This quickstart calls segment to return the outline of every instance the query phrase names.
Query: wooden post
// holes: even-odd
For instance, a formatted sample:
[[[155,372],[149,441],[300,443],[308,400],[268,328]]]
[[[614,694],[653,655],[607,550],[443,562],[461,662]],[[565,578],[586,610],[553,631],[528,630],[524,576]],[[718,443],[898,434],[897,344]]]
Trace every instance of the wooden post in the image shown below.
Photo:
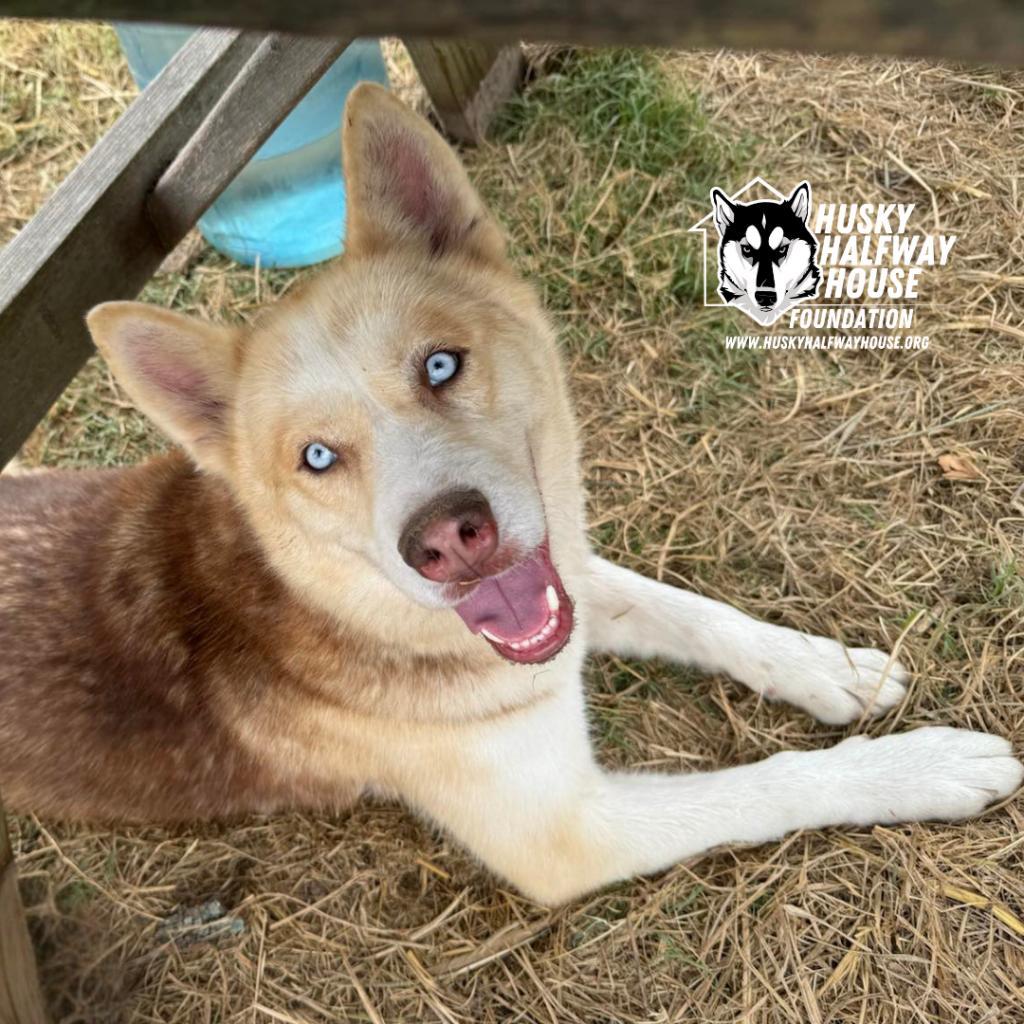
[[[134,297],[183,235],[345,47],[345,40],[204,30],[195,34],[0,254],[0,468],[14,454],[93,349],[83,320],[88,308],[102,301]]]
[[[462,0],[201,0],[0,0],[0,17],[55,18],[156,21],[350,38],[372,36],[393,36],[460,40],[469,38],[501,42],[511,40],[598,45],[646,45],[685,48],[789,49],[810,53],[829,52],[926,56],[964,61],[1021,65],[1024,61],[1024,4],[1008,0],[816,0],[643,0]]]
[[[523,57],[520,45],[500,46],[483,42],[463,40],[455,42],[431,40],[408,39],[403,40],[445,132],[458,141],[474,143],[483,140],[495,111],[515,92],[521,81],[523,72]]]
[[[46,1024],[46,1016],[37,977],[34,958],[17,887],[17,877],[2,807],[0,804],[0,1024]]]

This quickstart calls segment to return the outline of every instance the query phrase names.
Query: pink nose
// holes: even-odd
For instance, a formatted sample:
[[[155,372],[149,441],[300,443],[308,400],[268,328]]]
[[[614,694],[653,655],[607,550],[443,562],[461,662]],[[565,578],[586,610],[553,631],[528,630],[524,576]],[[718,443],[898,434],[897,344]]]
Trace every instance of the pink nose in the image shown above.
[[[431,523],[423,533],[424,560],[416,568],[425,577],[436,582],[460,581],[477,578],[480,573],[475,569],[493,555],[497,547],[497,531],[492,519],[477,523],[464,519],[448,518]]]
[[[479,492],[453,492],[434,501],[413,520],[404,532],[399,547],[404,560],[426,578],[437,583],[468,581],[480,577],[480,569],[495,552],[498,545],[498,529],[489,505]]]

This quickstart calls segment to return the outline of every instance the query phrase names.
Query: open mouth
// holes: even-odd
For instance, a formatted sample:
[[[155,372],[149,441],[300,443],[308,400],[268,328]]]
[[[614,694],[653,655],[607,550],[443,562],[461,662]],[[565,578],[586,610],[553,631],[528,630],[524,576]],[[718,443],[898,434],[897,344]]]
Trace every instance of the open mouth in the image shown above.
[[[565,646],[574,626],[573,605],[551,560],[549,545],[547,540],[524,559],[500,574],[481,579],[467,596],[455,606],[455,610],[473,633],[483,636],[501,656],[516,663],[534,664],[550,660]]]

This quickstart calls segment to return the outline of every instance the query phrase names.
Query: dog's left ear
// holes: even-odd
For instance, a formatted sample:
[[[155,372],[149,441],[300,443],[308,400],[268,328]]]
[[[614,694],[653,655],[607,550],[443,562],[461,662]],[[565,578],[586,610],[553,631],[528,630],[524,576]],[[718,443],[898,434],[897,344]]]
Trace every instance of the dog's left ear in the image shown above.
[[[378,84],[362,83],[350,93],[343,117],[342,147],[347,198],[346,250],[358,255],[380,253],[403,246],[431,256],[461,254],[489,263],[505,263],[505,244],[503,234],[484,206],[454,152],[431,126]]]
[[[810,203],[811,195],[809,183],[805,181],[797,186],[787,200],[787,203],[798,218],[806,223],[810,210]]]
[[[238,331],[213,325],[180,313],[135,302],[109,302],[93,308],[87,316],[88,329],[115,376],[141,410],[172,439],[184,447],[202,468],[222,473],[230,463],[229,419],[238,369]]]

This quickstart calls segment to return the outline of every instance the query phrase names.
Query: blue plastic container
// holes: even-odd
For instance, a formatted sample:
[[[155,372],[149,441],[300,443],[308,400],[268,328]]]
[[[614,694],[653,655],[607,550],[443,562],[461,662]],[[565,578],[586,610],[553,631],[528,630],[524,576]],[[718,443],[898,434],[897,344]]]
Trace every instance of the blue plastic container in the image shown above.
[[[273,134],[200,220],[199,229],[210,245],[243,264],[270,267],[294,267],[310,265],[338,255],[344,246],[345,192],[340,159],[340,119],[347,94],[361,79],[389,84],[379,40],[357,40],[351,44]],[[136,83],[144,89],[191,35],[194,29],[159,24],[117,24],[116,30]]]

